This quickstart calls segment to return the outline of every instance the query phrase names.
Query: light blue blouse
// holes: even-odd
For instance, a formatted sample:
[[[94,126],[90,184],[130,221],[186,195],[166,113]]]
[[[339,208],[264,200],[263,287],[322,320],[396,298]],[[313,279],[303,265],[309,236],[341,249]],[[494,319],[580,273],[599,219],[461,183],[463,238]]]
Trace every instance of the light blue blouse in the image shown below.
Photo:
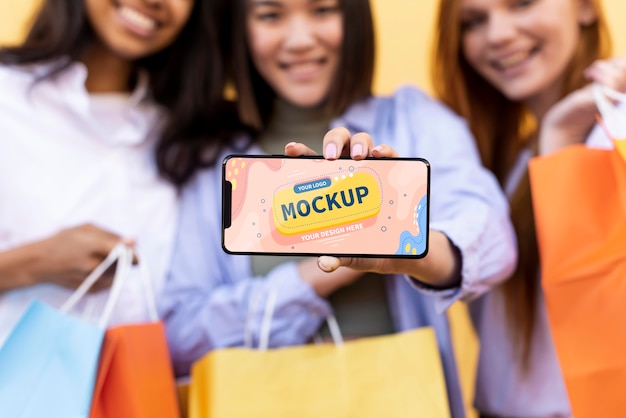
[[[435,292],[404,276],[389,276],[385,283],[396,330],[405,330],[423,326],[434,326],[440,348],[453,417],[464,417],[463,407],[447,317],[441,313],[457,299],[473,299],[510,275],[516,261],[514,233],[509,220],[507,203],[494,177],[482,166],[466,123],[445,107],[413,87],[402,87],[391,97],[373,97],[351,107],[344,115],[333,122],[331,127],[344,126],[352,132],[369,132],[377,144],[390,144],[402,156],[423,157],[431,162],[430,228],[444,232],[462,254],[462,284],[457,288]],[[160,309],[166,323],[171,352],[178,376],[187,374],[193,361],[215,348],[244,345],[244,335],[251,335],[253,344],[257,345],[266,299],[270,291],[277,292],[269,345],[273,347],[306,343],[315,334],[323,320],[331,313],[329,304],[300,279],[295,263],[280,265],[263,277],[252,277],[249,257],[228,255],[221,250],[221,166],[201,171],[183,193],[178,238]],[[251,149],[249,153],[260,153],[260,149]]]

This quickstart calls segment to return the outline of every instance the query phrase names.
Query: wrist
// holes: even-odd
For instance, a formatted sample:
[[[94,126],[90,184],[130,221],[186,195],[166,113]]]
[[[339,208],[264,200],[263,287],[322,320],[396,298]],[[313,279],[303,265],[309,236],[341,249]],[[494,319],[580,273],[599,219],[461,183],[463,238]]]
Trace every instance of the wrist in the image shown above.
[[[363,274],[361,272],[346,268],[340,268],[331,272],[325,272],[320,269],[317,264],[317,258],[298,263],[298,269],[301,280],[309,284],[318,296],[324,298],[341,288],[351,283]]]
[[[332,293],[337,289],[336,283],[324,276],[332,273],[325,273],[321,271],[317,272],[308,270],[310,271],[306,272],[300,271],[301,279],[305,282],[309,284],[313,290],[319,297],[324,298],[328,297]]]
[[[404,273],[429,288],[442,290],[460,286],[462,279],[462,256],[460,251],[443,232],[430,230],[429,251],[428,255],[422,259],[416,261],[415,266],[411,271],[404,270]]]

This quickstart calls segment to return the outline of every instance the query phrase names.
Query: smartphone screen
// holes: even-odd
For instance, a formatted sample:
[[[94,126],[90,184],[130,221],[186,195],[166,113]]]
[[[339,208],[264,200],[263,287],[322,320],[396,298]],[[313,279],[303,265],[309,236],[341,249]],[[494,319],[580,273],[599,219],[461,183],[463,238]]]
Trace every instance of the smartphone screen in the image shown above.
[[[225,252],[232,254],[305,255],[330,255],[339,256],[420,258],[427,254],[428,234],[430,164],[423,158],[409,158],[367,159],[359,161],[350,159],[326,160],[319,156],[296,157],[249,155],[230,155],[224,159],[222,167],[222,194],[223,222],[222,245]]]

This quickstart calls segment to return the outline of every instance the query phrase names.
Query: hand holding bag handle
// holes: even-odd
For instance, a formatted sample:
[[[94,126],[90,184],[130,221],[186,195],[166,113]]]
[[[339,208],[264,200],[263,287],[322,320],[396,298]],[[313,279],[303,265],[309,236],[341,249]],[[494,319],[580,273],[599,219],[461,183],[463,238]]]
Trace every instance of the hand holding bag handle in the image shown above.
[[[602,126],[610,137],[615,140],[619,140],[626,139],[626,118],[624,115],[624,109],[620,109],[617,105],[622,104],[626,104],[626,94],[620,92],[606,86],[597,83],[593,85],[593,94],[596,105],[601,117]],[[612,104],[611,100],[615,101]]]
[[[132,256],[129,262],[127,255],[129,249],[126,245],[120,242],[114,247],[100,264],[92,271],[59,309],[62,313],[67,313],[73,309],[76,305],[102,276],[107,269],[113,265],[116,261],[118,262],[115,273],[107,304],[99,321],[100,328],[104,328],[110,317],[112,307],[106,308],[110,305],[119,297],[119,291],[122,282],[127,273],[129,267],[128,264],[132,262]]]
[[[66,313],[73,309],[78,302],[86,295],[89,290],[112,264],[117,261],[117,264],[112,286],[111,285],[110,294],[98,324],[102,328],[106,328],[109,321],[115,305],[118,300],[129,272],[132,266],[133,254],[133,249],[120,242],[111,251],[107,256],[87,277],[75,291],[61,307],[60,311]],[[150,320],[154,322],[159,320],[157,311],[155,298],[151,282],[147,265],[144,263],[140,262],[139,267]]]
[[[598,84],[594,84],[593,91],[595,102],[601,117],[600,124],[609,138],[611,138],[613,144],[618,151],[624,161],[626,161],[626,118],[624,114],[626,102],[626,94],[617,91],[608,87]]]
[[[117,245],[74,292],[62,307],[60,311],[39,301],[33,301],[22,316],[0,350],[0,402],[0,417],[64,417],[84,416],[88,413],[91,402],[104,333],[103,328],[67,314],[111,265],[117,260],[119,265],[114,278],[114,286],[119,286],[129,261],[121,257],[124,247]],[[106,323],[107,318],[103,316],[100,323]]]

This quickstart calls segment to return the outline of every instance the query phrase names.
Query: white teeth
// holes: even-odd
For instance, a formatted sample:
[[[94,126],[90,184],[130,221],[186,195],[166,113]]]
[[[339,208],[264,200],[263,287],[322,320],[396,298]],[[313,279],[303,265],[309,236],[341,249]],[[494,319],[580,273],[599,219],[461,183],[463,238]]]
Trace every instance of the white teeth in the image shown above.
[[[522,52],[519,52],[502,59],[498,60],[497,62],[500,67],[504,69],[514,66],[520,63],[526,59],[530,54],[527,50]]]
[[[292,64],[289,66],[291,70],[302,71],[307,71],[315,68],[319,66],[320,65],[316,62],[308,62],[304,63]]]
[[[121,6],[119,11],[123,18],[140,28],[147,30],[154,30],[157,26],[157,22],[149,17],[129,7]]]

